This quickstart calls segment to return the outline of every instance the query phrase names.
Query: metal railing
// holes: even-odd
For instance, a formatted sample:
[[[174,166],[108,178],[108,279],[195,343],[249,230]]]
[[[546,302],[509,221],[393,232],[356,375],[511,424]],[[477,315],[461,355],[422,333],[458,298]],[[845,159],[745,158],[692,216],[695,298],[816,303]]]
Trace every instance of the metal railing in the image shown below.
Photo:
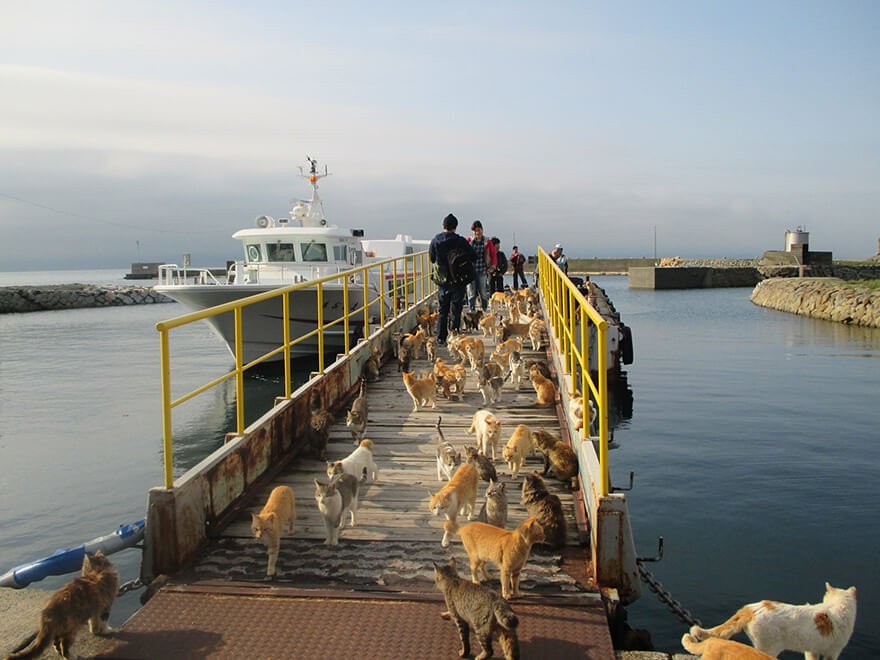
[[[172,410],[182,404],[230,379],[235,378],[236,396],[236,434],[243,434],[245,429],[244,392],[244,375],[246,371],[278,355],[283,353],[285,398],[290,398],[292,393],[291,348],[314,337],[317,341],[318,371],[323,373],[325,369],[325,333],[331,328],[342,326],[345,356],[351,351],[351,320],[363,316],[363,338],[371,335],[371,310],[378,318],[377,329],[384,327],[388,314],[392,317],[426,300],[437,289],[429,277],[430,270],[427,250],[376,262],[306,282],[286,286],[157,323],[156,328],[160,335],[161,381],[165,489],[173,487],[173,455]],[[234,313],[234,369],[175,399],[171,398],[170,330],[229,312]],[[279,346],[246,363],[244,359],[244,337],[243,310],[251,305],[281,298],[283,339]],[[306,290],[314,290],[316,298],[317,320],[313,329],[295,338],[290,337],[291,308],[290,294]],[[342,290],[343,301],[341,314],[331,319],[324,318],[324,294],[328,285]],[[350,309],[351,296],[361,296],[360,305]]]
[[[610,492],[610,475],[608,461],[608,435],[607,330],[608,324],[590,304],[576,286],[543,249],[538,248],[538,284],[542,292],[557,349],[566,373],[559,376],[560,386],[564,386],[563,379],[569,380],[571,393],[577,390],[584,396],[581,419],[583,432],[588,435],[590,427],[590,410],[587,401],[591,398],[597,406],[599,463],[601,472],[599,494],[602,498]],[[591,373],[590,356],[590,328],[591,324],[595,329],[597,363],[592,370],[595,374],[595,380]]]

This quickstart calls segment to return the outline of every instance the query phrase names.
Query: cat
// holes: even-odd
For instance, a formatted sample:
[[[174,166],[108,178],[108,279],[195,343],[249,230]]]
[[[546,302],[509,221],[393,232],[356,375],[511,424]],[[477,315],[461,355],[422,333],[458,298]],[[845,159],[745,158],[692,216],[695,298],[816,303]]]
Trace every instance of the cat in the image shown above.
[[[437,420],[436,428],[438,435],[438,446],[436,451],[437,467],[437,477],[438,481],[449,481],[456,468],[461,462],[461,453],[456,451],[454,447],[451,443],[447,442],[441,428],[442,415]]]
[[[466,311],[462,313],[462,319],[463,327],[465,332],[477,332],[480,328],[480,322],[483,316],[482,310],[478,310],[471,311]]]
[[[584,399],[580,392],[576,390],[570,394],[569,405],[569,412],[574,420],[574,430],[579,430],[583,428],[583,415],[584,411],[583,406]],[[587,413],[588,419],[588,436],[596,419],[597,413],[596,407],[592,400],[587,399],[588,407]]]
[[[507,463],[513,477],[517,477],[521,468],[527,457],[534,454],[534,446],[532,441],[531,430],[526,424],[518,424],[502,452],[502,457]]]
[[[484,405],[500,403],[501,399],[504,378],[500,376],[492,376],[487,368],[489,364],[484,364],[480,370],[478,383],[478,387],[483,397],[483,401]]]
[[[542,479],[538,474],[525,474],[522,488],[521,499],[521,504],[525,506],[529,514],[536,517],[542,525],[545,537],[544,544],[553,549],[558,549],[564,546],[567,540],[567,524],[560,499],[556,495],[549,493]]]
[[[310,417],[309,426],[307,429],[307,440],[313,452],[319,460],[324,460],[330,429],[333,423],[333,416],[327,409],[322,406],[321,395],[317,388],[313,388],[310,393]]]
[[[517,392],[518,390],[519,392],[521,384],[525,377],[525,363],[520,352],[514,351],[509,356],[509,360],[508,364],[509,368],[509,377],[514,384]]]
[[[493,481],[497,481],[497,471],[491,459],[480,453],[477,447],[466,446],[465,449],[466,462],[474,465],[477,469],[481,480],[486,482]]]
[[[706,660],[768,660],[773,657],[747,645],[734,641],[713,637],[700,641],[687,632],[681,639],[682,646],[689,652],[695,655],[701,656]]]
[[[436,408],[436,378],[432,372],[427,378],[416,378],[415,373],[404,371],[402,377],[406,389],[413,401],[413,412],[417,412],[420,405],[425,407],[429,402],[432,408]]]
[[[431,336],[426,339],[425,343],[425,347],[427,358],[432,363],[437,357],[437,349],[438,341],[435,337]]]
[[[81,626],[88,621],[90,630],[94,635],[103,635],[114,631],[107,624],[110,610],[118,592],[119,584],[118,572],[100,550],[93,555],[84,554],[81,575],[54,592],[41,612],[39,629],[12,653],[6,656],[7,660],[14,658],[38,658],[50,643],[62,658],[70,658],[72,645]]]
[[[502,528],[506,527],[508,516],[508,500],[506,495],[504,482],[497,483],[493,480],[490,480],[486,490],[486,500],[481,509],[477,517],[478,521],[486,523]]]
[[[423,327],[419,326],[415,332],[402,335],[400,342],[400,348],[402,352],[405,349],[410,351],[413,358],[417,359],[423,344],[427,337],[427,334]]]
[[[397,353],[398,367],[398,372],[409,372],[411,369],[411,361],[413,357],[411,349],[403,346],[400,346]]]
[[[460,537],[469,558],[473,582],[480,583],[479,574],[485,579],[490,579],[486,567],[486,562],[499,566],[502,597],[511,598],[519,596],[519,583],[521,571],[529,556],[533,544],[543,542],[544,536],[540,522],[534,516],[525,520],[512,532],[485,523],[475,522],[461,528],[454,528]]]
[[[536,406],[550,406],[555,403],[556,395],[556,389],[554,383],[548,378],[543,375],[535,364],[529,371],[531,381],[536,393]]]
[[[345,515],[346,509],[350,514],[352,528],[356,525],[356,514],[359,504],[359,489],[360,481],[352,475],[348,474],[336,475],[329,483],[314,480],[316,488],[315,497],[319,511],[323,518],[326,534],[325,545],[338,545],[340,531],[345,525]]]
[[[273,577],[276,572],[275,568],[280,548],[281,536],[286,526],[288,533],[293,533],[296,519],[295,497],[291,488],[287,486],[278,486],[272,490],[266,503],[259,514],[252,513],[252,532],[256,538],[261,539],[268,550],[267,577]]]
[[[444,533],[441,543],[442,548],[448,547],[451,535],[455,527],[455,522],[459,513],[466,513],[469,520],[473,518],[478,488],[478,473],[476,467],[471,464],[463,464],[454,474],[448,483],[443,486],[436,494],[429,492],[429,499],[428,508],[435,515],[445,514]]]
[[[535,319],[529,324],[528,335],[532,345],[532,350],[537,351],[541,350],[543,333],[546,327],[545,322],[540,319]]]
[[[374,459],[374,445],[370,439],[365,439],[360,442],[358,447],[347,457],[338,461],[327,461],[327,473],[330,478],[343,474],[349,474],[355,477],[360,482],[372,482],[377,480],[379,471]]]
[[[352,436],[353,444],[357,445],[364,437],[368,418],[368,404],[365,395],[365,386],[366,380],[362,378],[359,393],[353,402],[351,408],[346,414],[346,424]]]
[[[578,461],[573,449],[567,444],[542,429],[532,433],[532,439],[535,446],[540,450],[543,455],[544,468],[543,475],[546,476],[549,472],[552,464],[554,478],[563,481],[571,480],[578,472]]]
[[[362,378],[369,382],[375,382],[379,380],[380,376],[381,354],[379,350],[375,345],[371,349],[371,355],[365,362],[362,371]]]
[[[473,414],[471,426],[466,432],[475,435],[477,445],[481,453],[488,457],[490,447],[493,462],[496,458],[496,446],[501,433],[501,423],[490,410],[480,410]]]
[[[497,634],[506,660],[518,660],[520,656],[518,639],[516,630],[519,622],[508,602],[491,589],[462,579],[457,573],[455,559],[451,557],[447,565],[433,563],[435,571],[435,583],[443,595],[448,612],[440,615],[454,621],[460,635],[461,643],[460,657],[470,657],[470,629],[472,628],[482,648],[481,654],[476,656],[476,660],[484,660],[493,657],[492,639]]]
[[[488,314],[482,317],[478,322],[479,327],[484,337],[492,336],[497,325],[497,319],[494,315]]]
[[[826,591],[821,604],[794,605],[767,600],[746,605],[725,622],[709,630],[694,625],[689,633],[700,641],[708,636],[728,639],[734,634],[744,630],[756,649],[774,657],[785,650],[804,652],[806,660],[818,660],[819,656],[833,660],[839,656],[851,637],[854,627],[857,606],[855,586],[847,589],[836,588],[826,581]]]

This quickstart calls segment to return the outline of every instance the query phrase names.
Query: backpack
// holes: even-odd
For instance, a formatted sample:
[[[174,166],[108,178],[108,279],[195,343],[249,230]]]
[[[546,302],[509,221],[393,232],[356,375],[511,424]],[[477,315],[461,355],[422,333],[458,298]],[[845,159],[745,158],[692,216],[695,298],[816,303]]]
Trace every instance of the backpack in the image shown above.
[[[462,247],[458,247],[450,250],[447,255],[447,283],[458,286],[465,285],[473,282],[476,277],[475,267],[471,257],[472,250]]]
[[[508,261],[506,255],[500,249],[497,253],[496,258],[497,263],[496,270],[496,274],[503,274],[507,272],[508,266]]]

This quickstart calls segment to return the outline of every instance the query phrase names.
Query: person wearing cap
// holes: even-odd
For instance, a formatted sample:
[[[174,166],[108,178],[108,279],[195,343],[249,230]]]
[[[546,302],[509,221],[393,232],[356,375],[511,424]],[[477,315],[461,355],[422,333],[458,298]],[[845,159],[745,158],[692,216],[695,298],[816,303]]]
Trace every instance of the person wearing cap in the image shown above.
[[[567,258],[563,253],[563,248],[561,244],[556,244],[549,255],[566,275],[568,271],[568,262]]]
[[[438,285],[438,293],[439,313],[437,331],[437,337],[439,345],[445,345],[450,327],[455,332],[460,331],[461,317],[467,285],[459,285],[445,282]],[[476,257],[468,241],[457,233],[458,219],[452,214],[448,214],[443,220],[442,226],[444,231],[437,234],[429,244],[429,258],[432,264],[445,264],[450,251],[455,248],[463,248],[473,256],[472,260],[476,262]]]
[[[476,255],[475,269],[477,278],[468,286],[467,292],[470,311],[475,311],[477,297],[479,296],[483,312],[488,310],[488,278],[490,269],[494,271],[496,264],[495,246],[492,242],[486,239],[481,221],[476,219],[471,225],[472,235],[468,240]]]

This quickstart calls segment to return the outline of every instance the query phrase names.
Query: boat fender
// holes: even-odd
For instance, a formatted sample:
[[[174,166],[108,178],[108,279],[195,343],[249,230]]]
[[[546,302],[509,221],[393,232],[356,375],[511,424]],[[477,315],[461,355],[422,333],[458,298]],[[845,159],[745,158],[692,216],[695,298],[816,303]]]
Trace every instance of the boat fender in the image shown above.
[[[620,337],[619,346],[621,362],[627,365],[633,363],[634,355],[632,332],[631,328],[620,322],[619,327]]]

